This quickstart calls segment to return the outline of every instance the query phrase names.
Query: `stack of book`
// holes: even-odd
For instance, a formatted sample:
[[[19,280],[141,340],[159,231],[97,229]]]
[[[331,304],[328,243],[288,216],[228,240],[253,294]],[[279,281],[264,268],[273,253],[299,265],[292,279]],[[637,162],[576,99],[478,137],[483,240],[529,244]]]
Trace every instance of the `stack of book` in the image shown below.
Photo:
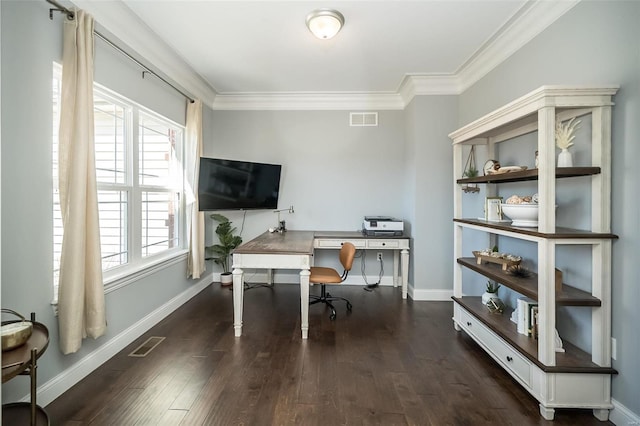
[[[537,322],[538,302],[532,299],[525,297],[521,297],[517,299],[517,305],[516,309],[517,313],[517,329],[518,333],[531,337],[537,338]]]

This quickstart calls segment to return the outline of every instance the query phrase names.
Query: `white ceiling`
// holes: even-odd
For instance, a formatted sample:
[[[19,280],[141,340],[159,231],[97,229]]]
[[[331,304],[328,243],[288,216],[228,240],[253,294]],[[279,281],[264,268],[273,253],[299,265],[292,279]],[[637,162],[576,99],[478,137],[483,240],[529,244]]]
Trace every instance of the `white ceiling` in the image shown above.
[[[150,44],[132,39],[130,24],[126,32],[124,22],[136,22],[136,34],[141,28],[160,40],[201,77],[217,97],[305,95],[377,96],[395,94],[405,101],[422,90],[434,92],[434,86],[443,85],[441,92],[459,92],[507,57],[573,6],[578,1],[486,0],[450,0],[306,1],[124,0],[101,2],[75,0],[89,10],[101,4],[103,8],[91,11],[98,21],[139,51]],[[332,40],[317,40],[305,27],[305,18],[312,10],[324,7],[335,8],[345,16],[345,26]],[[124,20],[124,14],[129,14],[128,21]]]

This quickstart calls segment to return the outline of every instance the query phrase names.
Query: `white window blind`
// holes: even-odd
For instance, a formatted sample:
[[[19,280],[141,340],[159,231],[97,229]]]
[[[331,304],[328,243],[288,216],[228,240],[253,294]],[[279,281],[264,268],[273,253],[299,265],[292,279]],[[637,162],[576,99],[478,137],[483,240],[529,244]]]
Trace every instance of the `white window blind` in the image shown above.
[[[94,83],[94,106],[96,173],[98,184],[98,195],[102,261],[105,283],[109,284],[110,277],[120,276],[142,269],[160,256],[176,253],[184,248],[184,229],[182,149],[183,127]],[[53,75],[53,145],[52,149],[53,197],[53,241],[54,299],[56,299],[63,231],[58,190],[58,138],[61,72],[61,67],[55,63]]]

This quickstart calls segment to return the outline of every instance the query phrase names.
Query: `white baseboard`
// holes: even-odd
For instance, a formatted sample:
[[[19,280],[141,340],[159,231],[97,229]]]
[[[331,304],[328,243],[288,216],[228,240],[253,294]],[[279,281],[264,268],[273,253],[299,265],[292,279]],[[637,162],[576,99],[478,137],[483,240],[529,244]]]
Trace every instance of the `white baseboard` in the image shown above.
[[[620,403],[616,400],[612,400],[613,406],[614,404],[614,409],[611,411],[609,420],[613,423],[618,426],[635,426],[640,425],[640,415],[636,414]]]
[[[408,296],[415,301],[450,301],[454,290],[440,289],[435,290],[431,289],[415,289],[410,282],[408,287]],[[352,274],[345,280],[344,285],[349,285],[364,286],[368,283],[376,283],[378,280],[378,276],[366,276],[366,283],[362,275]],[[273,280],[279,284],[299,284],[299,275],[295,273],[276,273]],[[245,271],[245,281],[248,283],[262,283],[266,282],[266,274],[261,270],[255,272],[249,271]],[[388,276],[383,276],[380,283],[381,286],[393,286],[393,276]]]
[[[453,290],[441,289],[416,289],[409,285],[408,293],[410,298],[416,301],[451,301],[451,297],[453,296]]]
[[[96,369],[174,311],[199,293],[213,281],[213,274],[208,274],[186,290],[147,315],[139,321],[108,341],[92,352],[85,356],[78,362],[38,387],[37,398],[39,405],[46,406]],[[21,400],[25,403],[30,400],[28,395]]]

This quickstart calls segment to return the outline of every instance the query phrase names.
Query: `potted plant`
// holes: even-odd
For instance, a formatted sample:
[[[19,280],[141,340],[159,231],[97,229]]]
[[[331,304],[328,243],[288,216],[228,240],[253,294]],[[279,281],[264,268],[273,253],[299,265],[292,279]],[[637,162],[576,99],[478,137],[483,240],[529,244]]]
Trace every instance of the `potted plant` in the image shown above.
[[[489,301],[491,299],[498,299],[498,295],[497,295],[500,284],[491,281],[487,281],[486,288],[486,289],[482,296],[482,301],[483,305],[486,305]]]
[[[242,237],[235,235],[236,229],[225,215],[214,213],[210,217],[219,223],[218,224],[215,231],[219,240],[219,244],[215,244],[206,248],[207,259],[213,259],[215,263],[222,266],[223,271],[220,279],[223,286],[231,285],[232,281],[232,275],[230,269],[230,256],[233,250],[242,243]]]

